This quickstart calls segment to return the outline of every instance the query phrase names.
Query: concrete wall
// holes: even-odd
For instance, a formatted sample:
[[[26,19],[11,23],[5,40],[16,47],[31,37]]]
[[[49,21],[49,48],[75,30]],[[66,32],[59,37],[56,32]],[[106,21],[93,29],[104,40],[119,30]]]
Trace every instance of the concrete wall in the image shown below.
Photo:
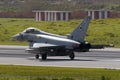
[[[87,10],[88,16],[91,16],[93,20],[94,19],[103,19],[111,17],[110,16],[110,11],[104,10],[89,10],[88,12]]]
[[[83,19],[86,15],[87,17],[87,12],[83,11],[75,11],[71,13],[71,18],[74,19]]]
[[[36,10],[32,12],[36,13],[35,14],[35,20],[38,21],[52,21],[65,20],[67,21],[70,20],[70,16],[71,12],[69,11],[42,11]]]
[[[74,19],[82,19],[89,14],[87,13],[89,12],[85,11],[75,11],[71,13],[71,18]],[[120,18],[120,12],[116,12],[108,11],[107,14],[108,12],[108,16],[106,17],[111,18]],[[101,18],[104,18],[105,16],[104,12],[98,13],[100,12],[95,11],[94,15],[92,12],[88,13],[95,16],[93,17],[97,19],[100,17],[100,13],[102,15]]]
[[[35,17],[35,13],[31,12],[0,12],[0,18],[34,18]],[[87,12],[85,11],[73,11],[75,12],[71,12],[70,16],[71,14],[70,18],[75,19],[83,19],[86,15],[87,17]],[[109,18],[120,18],[120,12],[109,12]],[[58,17],[57,15],[57,19],[60,19],[59,15],[61,14],[57,13]]]

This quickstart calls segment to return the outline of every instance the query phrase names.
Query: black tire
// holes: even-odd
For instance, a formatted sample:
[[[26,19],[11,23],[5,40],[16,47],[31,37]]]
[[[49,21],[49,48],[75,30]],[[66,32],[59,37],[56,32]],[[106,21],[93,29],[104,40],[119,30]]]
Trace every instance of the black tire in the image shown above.
[[[47,54],[43,54],[41,55],[42,59],[42,60],[46,60],[47,58]]]
[[[36,54],[35,57],[37,59],[39,59],[39,54]]]
[[[74,52],[71,52],[69,55],[70,59],[73,60],[74,60],[75,54],[74,56]]]

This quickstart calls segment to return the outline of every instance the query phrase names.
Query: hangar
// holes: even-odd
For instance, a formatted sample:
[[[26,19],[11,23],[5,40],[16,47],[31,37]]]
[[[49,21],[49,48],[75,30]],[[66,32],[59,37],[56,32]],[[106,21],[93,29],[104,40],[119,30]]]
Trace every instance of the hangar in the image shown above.
[[[71,11],[43,11],[39,10],[35,10],[31,12],[35,12],[35,20],[38,21],[52,21],[65,20],[67,21],[70,20]]]
[[[94,19],[105,19],[110,17],[110,11],[106,10],[88,10],[87,13],[88,11],[88,16],[91,16],[93,20]]]

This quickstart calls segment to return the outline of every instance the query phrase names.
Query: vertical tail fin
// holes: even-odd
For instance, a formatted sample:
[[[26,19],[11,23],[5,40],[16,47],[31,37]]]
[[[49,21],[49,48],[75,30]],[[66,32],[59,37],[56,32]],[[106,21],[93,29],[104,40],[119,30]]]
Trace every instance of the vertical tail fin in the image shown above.
[[[83,42],[84,42],[84,38],[85,38],[88,27],[90,22],[91,18],[92,17],[89,16],[85,17],[81,24],[67,37],[69,38],[76,41]]]

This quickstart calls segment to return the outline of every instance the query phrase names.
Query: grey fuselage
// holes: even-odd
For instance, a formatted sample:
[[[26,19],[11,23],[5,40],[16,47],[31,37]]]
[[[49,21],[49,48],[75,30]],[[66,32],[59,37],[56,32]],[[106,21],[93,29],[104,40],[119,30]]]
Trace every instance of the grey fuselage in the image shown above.
[[[28,41],[32,43],[42,43],[49,44],[53,44],[57,46],[65,46],[65,48],[69,49],[73,49],[74,47],[74,45],[79,45],[80,43],[76,41],[70,39],[58,37],[46,35],[40,34],[33,34],[29,33],[26,33],[22,34],[18,34],[18,38],[16,38],[20,41]],[[32,45],[31,46],[32,48]]]

